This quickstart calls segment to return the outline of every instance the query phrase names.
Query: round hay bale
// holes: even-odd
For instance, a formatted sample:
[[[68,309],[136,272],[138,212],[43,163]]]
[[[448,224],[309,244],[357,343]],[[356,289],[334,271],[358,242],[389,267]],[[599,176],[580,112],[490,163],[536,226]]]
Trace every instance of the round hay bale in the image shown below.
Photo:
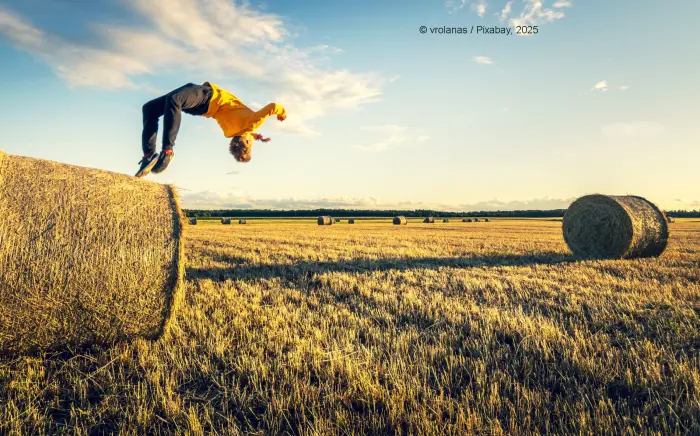
[[[433,223],[435,222],[434,217],[426,217],[423,222],[426,223]]]
[[[180,300],[184,271],[183,216],[175,188],[121,174],[38,159],[0,153],[0,272],[0,356],[71,350],[75,351],[96,344],[107,346],[134,338],[156,339],[167,331],[171,316]]]
[[[565,241],[574,254],[581,257],[615,259],[649,257],[658,256],[664,251],[667,245],[669,233],[667,222],[661,210],[646,199],[636,196],[610,196],[595,194],[581,197],[571,204],[563,218],[563,233]]]
[[[479,218],[475,218],[474,217],[473,222],[479,222]]]
[[[489,222],[489,220],[490,219],[486,218],[485,217],[484,222]]]
[[[397,216],[393,218],[393,224],[396,225],[407,225],[407,219],[403,216]]]
[[[230,225],[231,223],[231,218],[229,217],[222,217],[221,219],[221,223],[225,225]]]
[[[353,219],[348,219],[348,224],[354,224],[355,222],[355,220]]]
[[[443,223],[449,223],[449,219],[445,218],[444,220],[443,218]]]
[[[239,219],[238,222],[238,224],[245,224],[247,223],[245,219]]]
[[[197,223],[197,218],[195,217],[191,218],[190,217],[188,221],[190,225],[196,225]]]
[[[329,216],[321,216],[319,217],[318,218],[318,225],[332,225],[333,223],[333,219]]]

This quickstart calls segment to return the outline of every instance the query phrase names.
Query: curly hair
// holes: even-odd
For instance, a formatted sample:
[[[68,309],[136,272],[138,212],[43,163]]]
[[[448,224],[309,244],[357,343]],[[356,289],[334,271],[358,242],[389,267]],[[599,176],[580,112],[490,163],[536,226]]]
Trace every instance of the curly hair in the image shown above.
[[[232,138],[230,143],[229,150],[230,152],[238,162],[248,162],[251,160],[252,144],[252,139],[248,137],[242,136],[236,136]]]

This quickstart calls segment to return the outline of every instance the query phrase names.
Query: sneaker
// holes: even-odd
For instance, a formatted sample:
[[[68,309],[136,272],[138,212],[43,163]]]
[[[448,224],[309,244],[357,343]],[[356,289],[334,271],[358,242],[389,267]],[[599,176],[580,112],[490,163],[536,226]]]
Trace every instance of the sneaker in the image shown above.
[[[140,170],[136,173],[135,177],[141,178],[148,174],[156,164],[158,160],[158,153],[154,153],[148,156],[144,156],[140,162]]]
[[[156,164],[151,171],[155,173],[160,173],[164,171],[168,166],[174,156],[174,152],[171,150],[167,153],[164,149],[160,154]]]

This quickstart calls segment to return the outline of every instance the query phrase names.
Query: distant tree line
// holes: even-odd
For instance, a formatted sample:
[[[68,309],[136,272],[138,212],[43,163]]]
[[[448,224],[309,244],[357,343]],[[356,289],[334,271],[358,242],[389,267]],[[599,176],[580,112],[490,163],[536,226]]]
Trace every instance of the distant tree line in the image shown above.
[[[301,218],[316,217],[326,215],[337,217],[390,217],[401,215],[411,218],[434,216],[432,217],[516,217],[527,218],[550,217],[563,217],[567,209],[541,210],[493,211],[459,212],[450,212],[420,209],[414,210],[370,210],[336,209],[292,210],[244,209],[201,210],[191,209],[184,209],[187,217],[207,218],[222,217],[257,217],[280,218]],[[669,216],[677,218],[700,217],[700,211],[691,211],[675,210],[666,212]]]

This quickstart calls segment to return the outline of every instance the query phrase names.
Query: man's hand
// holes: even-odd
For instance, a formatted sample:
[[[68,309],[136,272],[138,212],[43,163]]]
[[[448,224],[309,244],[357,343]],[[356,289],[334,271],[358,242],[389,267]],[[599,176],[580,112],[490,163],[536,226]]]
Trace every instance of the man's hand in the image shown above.
[[[286,119],[286,115],[277,115],[277,119],[280,121],[284,121]]]
[[[252,134],[252,135],[254,139],[260,141],[264,142],[268,142],[272,139],[270,138],[264,138],[261,134],[255,133]]]

